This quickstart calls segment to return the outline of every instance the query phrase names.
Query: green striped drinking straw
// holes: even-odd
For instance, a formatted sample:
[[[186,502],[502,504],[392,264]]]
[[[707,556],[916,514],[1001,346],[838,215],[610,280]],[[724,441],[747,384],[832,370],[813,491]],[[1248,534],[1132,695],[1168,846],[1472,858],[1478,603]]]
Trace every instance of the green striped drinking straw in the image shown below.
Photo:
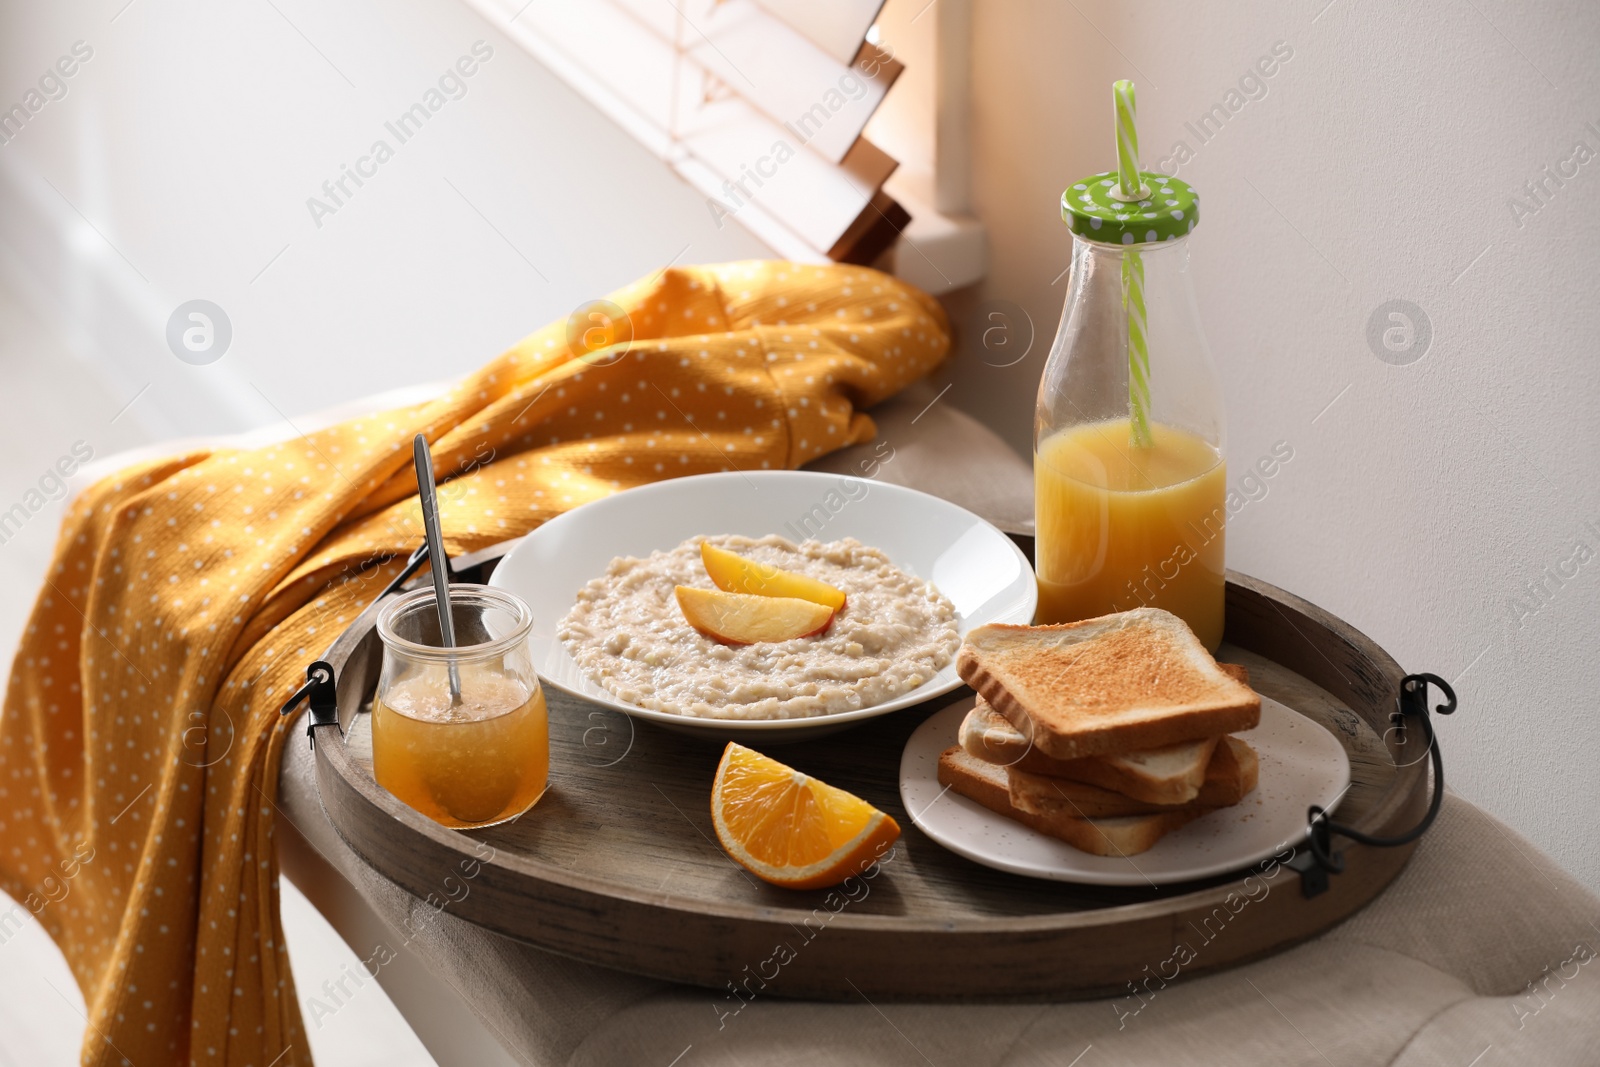
[[[1124,250],[1121,266],[1122,299],[1127,327],[1128,378],[1131,443],[1138,447],[1150,447],[1153,442],[1149,418],[1151,404],[1144,266],[1140,249],[1130,247]],[[1118,161],[1118,187],[1112,194],[1118,201],[1131,202],[1145,200],[1151,195],[1140,174],[1136,117],[1135,86],[1126,79],[1114,82],[1113,91]]]
[[[1088,176],[1064,189],[1060,203],[1063,220],[1075,237],[1103,245],[1122,246],[1120,271],[1128,365],[1128,404],[1131,445],[1147,449],[1153,444],[1151,390],[1144,248],[1188,237],[1199,218],[1199,196],[1186,182],[1158,171],[1139,171],[1134,84],[1123,79],[1112,85],[1118,154],[1117,169]]]

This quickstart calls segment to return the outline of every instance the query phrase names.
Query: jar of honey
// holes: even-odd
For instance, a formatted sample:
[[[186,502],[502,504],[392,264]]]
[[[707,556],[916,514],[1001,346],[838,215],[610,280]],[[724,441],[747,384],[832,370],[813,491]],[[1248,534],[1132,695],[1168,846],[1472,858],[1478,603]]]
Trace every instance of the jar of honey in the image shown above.
[[[459,646],[447,647],[440,634],[438,601],[431,586],[404,594],[384,607],[377,622],[385,653],[372,714],[373,771],[377,783],[407,805],[448,827],[462,829],[491,825],[521,815],[536,803],[546,789],[549,766],[548,709],[527,646],[533,615],[523,600],[496,588],[460,583],[449,585],[450,609]]]

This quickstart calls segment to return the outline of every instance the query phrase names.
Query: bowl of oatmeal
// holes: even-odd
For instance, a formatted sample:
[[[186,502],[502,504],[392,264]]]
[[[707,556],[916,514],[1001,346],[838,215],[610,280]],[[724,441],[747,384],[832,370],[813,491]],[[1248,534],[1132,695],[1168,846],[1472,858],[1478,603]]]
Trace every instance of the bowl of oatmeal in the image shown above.
[[[807,471],[751,471],[690,476],[628,490],[567,512],[528,535],[503,558],[490,583],[515,593],[533,608],[532,661],[547,686],[630,716],[721,740],[775,742],[818,736],[940,696],[962,685],[954,669],[955,654],[968,629],[991,622],[1028,623],[1035,608],[1035,582],[1026,557],[1004,533],[971,512],[929,494],[869,479]],[[674,593],[678,588],[717,589],[701,560],[702,541],[768,567],[825,583],[846,596],[822,631],[782,640],[729,644],[689,624]]]

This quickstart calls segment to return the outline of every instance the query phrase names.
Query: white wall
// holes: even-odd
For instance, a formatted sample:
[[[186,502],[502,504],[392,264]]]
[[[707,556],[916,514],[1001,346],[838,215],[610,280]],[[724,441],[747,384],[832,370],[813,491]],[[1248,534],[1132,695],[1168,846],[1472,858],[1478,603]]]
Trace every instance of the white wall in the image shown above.
[[[969,327],[950,396],[1028,449],[1034,392],[1065,293],[1070,241],[1056,208],[1065,183],[1115,165],[1108,85],[1124,75],[1137,81],[1147,165],[1182,137],[1197,151],[1179,174],[1202,190],[1204,211],[1192,245],[1202,316],[1225,382],[1232,464],[1237,471],[1283,439],[1296,456],[1230,525],[1229,564],[1300,594],[1350,621],[1390,650],[1405,668],[1455,680],[1463,708],[1439,727],[1449,784],[1510,823],[1600,889],[1600,824],[1592,811],[1600,780],[1600,562],[1600,158],[1588,164],[1518,227],[1507,204],[1545,166],[1570,157],[1576,140],[1600,154],[1600,8],[1593,4],[1354,0],[1209,4],[978,0],[974,36],[976,210],[990,231],[992,270],[981,290],[951,304],[970,325],[986,301],[1009,301],[1027,310],[1039,334],[1031,356],[1006,370],[987,365]],[[1365,340],[1369,314],[1392,297],[1420,304],[1433,325],[1431,348],[1408,367],[1381,363]],[[1184,130],[1282,40],[1294,55],[1207,145]],[[1525,619],[1516,602],[1535,603],[1525,586],[1573,557],[1579,540],[1596,556]]]
[[[0,153],[0,262],[76,333],[82,355],[108,367],[126,396],[151,386],[128,413],[158,434],[231,432],[394,386],[458,376],[544,323],[666,264],[763,256],[765,250],[733,222],[718,231],[702,199],[465,6],[452,0],[358,0],[352,3],[192,4],[147,0],[43,5],[7,0],[0,6],[0,107],[10,107],[77,40],[93,50],[60,99],[47,104]],[[174,358],[163,339],[167,316],[192,297],[220,304],[235,328],[232,348],[218,363],[194,368]],[[480,39],[494,50],[465,86],[404,145],[384,130]],[[382,137],[396,152],[337,212],[317,226],[305,203]]]
[[[1600,362],[1596,358],[1600,161],[1587,165],[1519,228],[1506,201],[1580,139],[1600,151],[1599,11],[1591,4],[1356,0],[1228,3],[976,0],[974,15],[975,208],[990,230],[991,279],[950,305],[969,324],[986,301],[1009,301],[1030,315],[1038,336],[1029,358],[1003,370],[989,365],[967,330],[949,396],[1027,448],[1035,384],[1063,299],[1070,242],[1056,210],[1065,183],[1111,164],[1108,83],[1124,75],[1140,82],[1142,138],[1153,161],[1182,136],[1198,151],[1181,173],[1205,193],[1205,215],[1193,243],[1202,312],[1225,379],[1235,468],[1287,440],[1296,456],[1232,525],[1230,564],[1313,599],[1368,632],[1408,667],[1458,680],[1464,709],[1440,727],[1451,784],[1515,825],[1600,889],[1600,829],[1589,809],[1599,783],[1600,565],[1586,565],[1518,628],[1513,604],[1529,581],[1570,558],[1575,537],[1600,552]],[[80,38],[96,55],[0,155],[0,268],[29,289],[116,395],[139,398],[126,415],[151,435],[238,430],[386,387],[459,374],[533,327],[658,266],[762,254],[736,226],[715,230],[701,200],[454,0],[223,5],[151,0],[41,4],[0,1],[0,102],[7,106]],[[304,202],[480,37],[496,46],[495,59],[365,189],[318,230]],[[234,349],[217,364],[190,368],[166,352],[161,329],[175,304],[196,296],[222,304],[235,324]],[[1391,297],[1418,303],[1433,323],[1431,349],[1409,367],[1380,363],[1364,338],[1370,313]],[[1183,130],[1280,40],[1295,54],[1206,146]],[[83,370],[63,365],[55,387],[69,392]],[[917,64],[917,33],[906,33],[904,59]]]

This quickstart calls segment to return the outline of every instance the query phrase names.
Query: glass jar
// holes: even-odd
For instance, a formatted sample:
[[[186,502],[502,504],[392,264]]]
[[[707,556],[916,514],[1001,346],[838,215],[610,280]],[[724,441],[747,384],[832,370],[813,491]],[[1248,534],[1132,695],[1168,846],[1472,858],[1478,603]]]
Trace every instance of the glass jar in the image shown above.
[[[442,648],[437,603],[432,586],[399,596],[381,611],[377,624],[385,652],[372,715],[373,769],[377,783],[409,806],[449,828],[474,828],[513,819],[533,806],[546,790],[549,764],[548,710],[527,648],[533,613],[522,600],[504,591],[480,585],[458,584],[449,587],[451,611],[458,647]],[[459,702],[452,700],[452,672],[458,677]]]
[[[1198,199],[1185,183],[1145,171],[1144,199],[1132,203],[1116,200],[1114,172],[1085,179],[1063,194],[1063,215],[1074,232],[1071,278],[1063,314],[1040,384],[1035,419],[1036,559],[1040,623],[1070,622],[1147,605],[1181,616],[1210,650],[1221,643],[1224,625],[1226,484],[1224,414],[1217,375],[1201,327],[1191,278],[1187,237],[1198,215]]]

